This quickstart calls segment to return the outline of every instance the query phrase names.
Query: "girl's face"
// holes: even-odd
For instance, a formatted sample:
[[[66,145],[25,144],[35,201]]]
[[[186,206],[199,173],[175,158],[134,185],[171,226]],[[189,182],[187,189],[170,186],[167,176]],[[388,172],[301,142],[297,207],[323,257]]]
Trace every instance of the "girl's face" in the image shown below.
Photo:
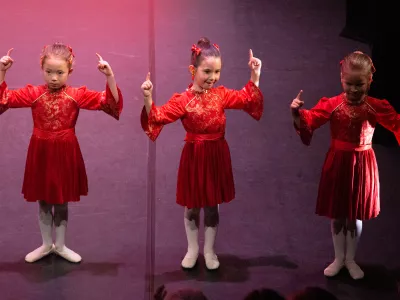
[[[364,72],[353,70],[349,70],[341,74],[341,80],[342,86],[348,100],[352,102],[356,102],[361,101],[368,91],[371,83],[370,75]]]
[[[44,79],[48,86],[49,90],[55,90],[59,89],[65,85],[72,70],[69,69],[68,64],[66,60],[59,57],[53,56],[49,56],[51,57],[46,58],[43,64],[42,68]]]
[[[213,87],[215,83],[219,80],[220,76],[221,68],[221,58],[219,57],[209,56],[202,59],[200,64],[197,68],[192,65],[189,68],[192,74],[194,74],[194,80],[193,85],[194,89],[200,91],[209,89]]]

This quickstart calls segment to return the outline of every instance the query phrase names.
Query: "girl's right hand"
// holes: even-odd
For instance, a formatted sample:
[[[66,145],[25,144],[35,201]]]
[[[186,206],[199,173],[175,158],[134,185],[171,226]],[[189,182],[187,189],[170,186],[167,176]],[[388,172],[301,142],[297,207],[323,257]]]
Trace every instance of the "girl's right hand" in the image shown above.
[[[142,91],[145,98],[147,98],[151,97],[153,88],[153,85],[151,81],[150,80],[150,72],[149,72],[146,77],[146,79],[141,86]]]
[[[0,71],[5,71],[9,69],[12,65],[14,61],[13,60],[10,56],[13,49],[12,47],[7,53],[7,55],[0,58]]]
[[[304,105],[304,101],[301,100],[301,97],[303,90],[300,90],[300,91],[296,97],[292,102],[290,106],[291,111],[293,115],[298,115],[298,112],[300,108]]]

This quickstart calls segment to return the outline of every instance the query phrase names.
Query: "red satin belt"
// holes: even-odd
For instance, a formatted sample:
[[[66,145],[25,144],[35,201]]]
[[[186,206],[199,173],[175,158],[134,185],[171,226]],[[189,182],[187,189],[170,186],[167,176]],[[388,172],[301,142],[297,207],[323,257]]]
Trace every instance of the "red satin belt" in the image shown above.
[[[39,138],[44,139],[62,139],[71,137],[75,136],[75,129],[73,128],[57,131],[47,131],[36,128],[34,128],[33,133],[33,135]]]
[[[187,132],[185,139],[185,141],[189,142],[202,141],[214,141],[224,139],[224,132],[213,133],[207,134],[203,134],[191,133]]]
[[[334,150],[353,151],[363,151],[371,149],[372,145],[371,144],[363,145],[359,145],[352,143],[333,139],[331,142],[331,148],[336,149]]]

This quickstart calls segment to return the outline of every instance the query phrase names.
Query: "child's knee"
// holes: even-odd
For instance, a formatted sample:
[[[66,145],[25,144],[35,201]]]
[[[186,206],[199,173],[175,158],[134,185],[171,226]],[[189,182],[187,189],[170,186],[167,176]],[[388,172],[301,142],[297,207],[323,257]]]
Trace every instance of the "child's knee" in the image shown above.
[[[194,220],[198,219],[200,214],[200,208],[190,208],[192,209],[185,208],[185,218],[191,221]]]
[[[40,214],[47,214],[51,213],[51,212],[53,205],[49,204],[44,201],[39,201],[39,206]]]
[[[67,204],[64,204],[60,205],[55,205],[54,208],[54,222],[56,226],[60,226],[62,221],[68,221],[68,206]]]
[[[214,206],[216,207],[208,207],[204,208],[204,220],[205,226],[210,227],[216,227],[219,223],[219,215],[218,206]]]

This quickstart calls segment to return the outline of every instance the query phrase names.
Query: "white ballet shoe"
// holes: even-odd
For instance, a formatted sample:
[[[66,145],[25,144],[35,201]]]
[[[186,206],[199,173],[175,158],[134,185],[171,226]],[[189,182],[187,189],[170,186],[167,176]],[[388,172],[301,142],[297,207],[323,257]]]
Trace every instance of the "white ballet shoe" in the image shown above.
[[[336,276],[344,266],[344,262],[343,260],[335,259],[329,266],[325,268],[324,273],[325,276],[330,277]]]
[[[205,253],[204,255],[206,266],[208,270],[214,270],[218,269],[220,265],[217,255],[214,253]]]
[[[35,262],[48,255],[52,253],[53,251],[53,245],[43,245],[31,252],[26,255],[25,260],[26,262],[31,263]]]
[[[55,245],[54,249],[54,253],[62,257],[68,261],[74,263],[79,263],[82,259],[80,255],[65,246],[58,248]]]
[[[364,277],[364,273],[354,260],[360,235],[361,234],[362,222],[358,220],[356,224],[359,231],[357,236],[352,236],[351,234],[347,234],[346,239],[346,254],[345,265],[350,275],[354,280],[358,280],[363,278]]]
[[[186,269],[192,269],[196,265],[198,257],[198,252],[196,253],[187,252],[181,263],[181,266]]]
[[[65,246],[65,238],[67,226],[66,225],[66,221],[63,221],[60,225],[55,227],[56,235],[56,240],[54,249],[54,253],[62,257],[68,261],[74,263],[79,263],[82,259],[80,255]]]
[[[350,276],[355,280],[358,280],[363,278],[364,277],[364,273],[354,260],[350,260],[352,261],[346,261],[345,264],[346,267],[349,272]]]

